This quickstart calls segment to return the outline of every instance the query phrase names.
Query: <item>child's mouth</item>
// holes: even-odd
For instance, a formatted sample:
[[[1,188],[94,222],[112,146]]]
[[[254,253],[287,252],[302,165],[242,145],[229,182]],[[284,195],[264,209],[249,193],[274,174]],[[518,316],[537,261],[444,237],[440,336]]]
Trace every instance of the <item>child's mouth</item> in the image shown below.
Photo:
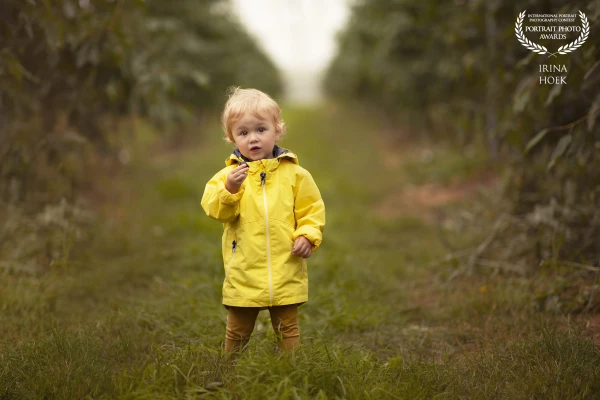
[[[252,151],[252,152],[260,150],[260,148],[258,147],[254,147],[249,150]]]

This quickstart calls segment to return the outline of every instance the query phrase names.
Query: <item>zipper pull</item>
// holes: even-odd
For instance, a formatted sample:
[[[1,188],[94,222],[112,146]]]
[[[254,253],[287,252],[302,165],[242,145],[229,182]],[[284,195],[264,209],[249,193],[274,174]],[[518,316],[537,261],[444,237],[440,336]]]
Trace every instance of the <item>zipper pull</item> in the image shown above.
[[[233,240],[232,245],[232,252],[234,253],[236,252],[236,248],[237,244],[236,240]]]
[[[261,172],[260,177],[261,175],[261,185],[264,185],[266,181],[266,172]]]

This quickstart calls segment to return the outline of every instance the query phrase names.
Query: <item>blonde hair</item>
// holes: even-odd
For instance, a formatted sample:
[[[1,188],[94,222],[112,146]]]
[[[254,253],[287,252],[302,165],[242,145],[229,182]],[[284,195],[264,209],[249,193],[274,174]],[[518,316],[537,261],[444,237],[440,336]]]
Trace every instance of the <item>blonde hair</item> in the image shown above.
[[[234,143],[232,131],[233,124],[240,119],[246,114],[251,114],[258,118],[270,118],[275,128],[282,136],[286,133],[287,127],[285,123],[281,118],[281,110],[278,104],[268,94],[256,89],[245,89],[235,86],[230,86],[227,91],[229,96],[224,108],[221,118],[222,127],[225,134],[224,140],[230,143]]]

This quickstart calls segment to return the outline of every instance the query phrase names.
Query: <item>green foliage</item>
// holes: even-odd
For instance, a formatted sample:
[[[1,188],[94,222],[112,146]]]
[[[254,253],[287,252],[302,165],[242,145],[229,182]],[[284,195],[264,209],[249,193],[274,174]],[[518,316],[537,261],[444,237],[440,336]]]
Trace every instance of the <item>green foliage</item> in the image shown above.
[[[357,99],[373,104],[395,118],[398,124],[406,125],[418,120],[419,126],[439,137],[454,137],[462,144],[478,141],[478,137],[486,137],[490,155],[506,155],[514,168],[506,193],[514,203],[513,213],[520,215],[533,214],[536,207],[547,206],[551,200],[564,209],[561,218],[565,238],[560,257],[596,263],[600,245],[591,243],[590,238],[600,232],[600,215],[597,206],[600,200],[600,130],[597,123],[600,113],[600,0],[581,0],[573,2],[529,0],[522,2],[472,0],[449,2],[412,2],[408,0],[364,0],[354,4],[349,24],[339,36],[339,51],[326,73],[325,87],[332,96],[342,99]],[[516,17],[524,10],[551,13],[585,13],[590,23],[590,34],[584,44],[573,52],[555,57],[535,54],[520,44],[514,32]],[[566,66],[567,85],[544,85],[539,83],[539,64]],[[551,241],[542,238],[537,245],[546,249],[551,247]],[[556,52],[556,43],[535,40]],[[579,225],[580,220],[588,220],[589,226]],[[566,218],[566,214],[579,216]]]
[[[482,119],[489,110],[485,100],[490,85],[494,85],[493,104],[501,123],[496,132],[502,137],[512,130],[535,129],[540,119],[547,124],[573,122],[578,110],[585,114],[596,99],[599,77],[594,64],[598,58],[598,36],[592,33],[599,29],[600,5],[597,0],[585,0],[567,5],[559,1],[544,2],[543,6],[553,13],[570,12],[579,9],[586,12],[591,24],[591,35],[580,49],[556,61],[546,60],[546,56],[536,56],[517,42],[514,31],[514,22],[520,10],[539,8],[539,0],[532,0],[517,4],[504,1],[486,2],[478,0],[456,3],[411,2],[404,0],[372,0],[359,2],[354,6],[349,24],[339,36],[339,52],[327,71],[325,86],[330,94],[343,98],[360,98],[374,103],[390,112],[404,111],[419,112],[424,119],[439,106],[447,108],[451,118],[443,126],[456,132],[461,128],[470,129],[475,119]],[[560,63],[566,63],[569,73],[567,86],[540,86],[537,81],[538,63]],[[590,113],[587,119],[590,131],[598,114]],[[486,21],[486,13],[494,22]],[[570,112],[563,112],[568,103]]]
[[[1,232],[8,238],[0,244],[0,261],[5,268],[31,270],[30,264],[51,265],[68,254],[64,249],[72,243],[70,226],[79,224],[76,220],[65,219],[63,225],[45,226],[37,221],[45,208],[79,208],[79,197],[92,189],[96,170],[115,169],[118,161],[128,163],[131,155],[122,145],[138,133],[136,127],[140,119],[159,128],[161,135],[175,130],[180,137],[193,131],[184,127],[218,113],[226,98],[226,88],[231,85],[258,87],[277,97],[281,92],[281,79],[274,65],[232,15],[229,2],[220,0],[135,1],[119,0],[82,1],[70,0],[7,0],[0,4],[0,207]],[[182,197],[187,189],[170,186],[166,191]],[[25,238],[36,238],[30,247],[17,245],[31,242]]]

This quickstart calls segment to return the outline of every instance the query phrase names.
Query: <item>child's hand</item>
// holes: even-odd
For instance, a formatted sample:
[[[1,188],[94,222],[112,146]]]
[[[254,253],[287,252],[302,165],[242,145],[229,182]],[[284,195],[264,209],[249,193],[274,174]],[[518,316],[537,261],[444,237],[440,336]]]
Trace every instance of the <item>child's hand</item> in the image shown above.
[[[225,187],[230,193],[234,194],[238,192],[243,182],[247,177],[248,169],[248,165],[244,163],[231,171],[227,176],[227,180],[225,186]]]
[[[293,255],[298,256],[304,258],[309,258],[312,253],[312,243],[304,236],[299,236],[295,241],[292,251]]]

